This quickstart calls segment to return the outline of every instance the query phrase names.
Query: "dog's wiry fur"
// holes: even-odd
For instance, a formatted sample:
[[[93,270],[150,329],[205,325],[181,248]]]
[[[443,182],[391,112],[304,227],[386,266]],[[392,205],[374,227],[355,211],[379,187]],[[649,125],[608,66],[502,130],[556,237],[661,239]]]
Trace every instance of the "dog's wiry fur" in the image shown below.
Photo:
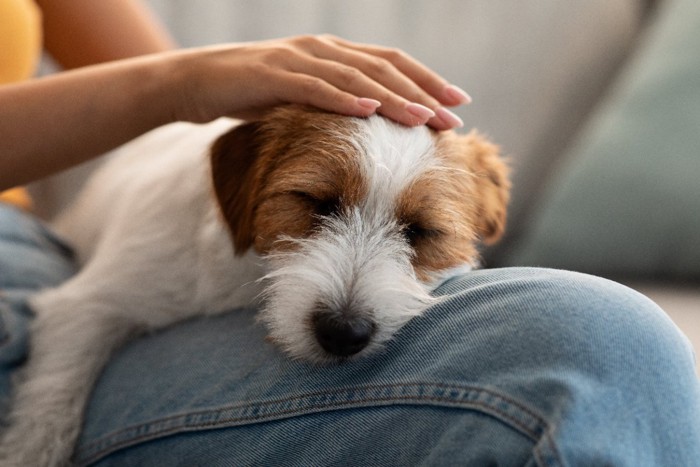
[[[457,268],[476,264],[476,241],[494,242],[503,232],[509,188],[507,171],[494,146],[475,133],[464,136],[401,126],[378,116],[360,120],[300,107],[284,107],[260,121],[237,126],[225,119],[203,126],[180,124],[166,127],[130,143],[93,177],[78,200],[59,221],[56,228],[72,243],[83,266],[78,274],[60,287],[40,292],[30,302],[37,315],[32,325],[30,358],[18,376],[11,413],[0,444],[1,465],[63,465],[68,461],[79,433],[84,406],[94,382],[113,351],[134,334],[154,330],[193,316],[216,313],[251,304],[262,297],[260,316],[273,340],[293,357],[324,363],[359,356],[380,348],[406,321],[422,313],[434,300],[429,293],[433,285]]]

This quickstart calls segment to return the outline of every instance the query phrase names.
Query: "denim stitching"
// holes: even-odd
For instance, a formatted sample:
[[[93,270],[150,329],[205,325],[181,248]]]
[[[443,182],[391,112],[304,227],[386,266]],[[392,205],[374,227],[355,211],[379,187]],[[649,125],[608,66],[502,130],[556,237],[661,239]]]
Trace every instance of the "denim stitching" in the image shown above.
[[[175,434],[217,428],[223,428],[277,420],[327,411],[375,406],[404,405],[432,403],[449,407],[481,411],[494,417],[516,429],[536,442],[544,436],[555,458],[555,464],[562,465],[547,429],[548,425],[544,418],[512,398],[492,390],[476,387],[428,383],[374,385],[346,388],[333,391],[316,392],[294,397],[261,402],[232,405],[212,410],[204,410],[167,417],[120,430],[97,439],[81,449],[81,454],[78,458],[81,465],[86,465],[125,447]],[[367,397],[367,392],[406,390],[414,389],[418,394]],[[304,407],[296,407],[259,414],[261,409],[292,404],[297,404],[307,402]],[[420,393],[439,391],[446,393],[441,396]],[[221,416],[225,411],[236,411],[238,415]],[[344,394],[345,398],[340,401],[327,401]],[[313,400],[323,396],[322,402]]]
[[[556,467],[565,465],[557,449],[553,439],[548,432],[543,434],[543,442],[537,443],[533,446],[533,458],[537,463],[538,466],[549,466]]]
[[[239,410],[246,407],[279,405],[290,402],[307,400],[319,397],[324,397],[357,391],[415,387],[419,388],[428,386],[433,388],[454,389],[464,392],[477,392],[491,395],[512,404],[532,418],[537,419],[539,424],[546,424],[542,418],[527,407],[508,397],[491,390],[476,387],[429,383],[409,383],[405,384],[383,384],[343,388],[332,391],[317,391],[298,396],[259,402],[229,405],[212,410],[203,410],[195,412],[167,417],[157,420],[161,422],[186,418],[193,418],[213,412],[219,412],[227,410]],[[445,397],[430,397],[406,396],[405,399],[416,398],[423,400],[448,401],[452,399]],[[374,400],[378,401],[396,399],[402,399],[398,396],[383,398],[366,398],[360,399],[354,402],[364,402]],[[537,433],[523,426],[525,431],[533,440],[537,440]],[[256,417],[246,416],[239,419],[261,419],[268,416]],[[116,432],[112,436],[118,435],[122,432],[132,431],[133,427]],[[284,411],[279,413],[290,413],[294,411]],[[354,403],[349,401],[344,403],[348,405]],[[337,403],[332,405],[340,405],[343,403]],[[154,423],[150,422],[143,425]]]

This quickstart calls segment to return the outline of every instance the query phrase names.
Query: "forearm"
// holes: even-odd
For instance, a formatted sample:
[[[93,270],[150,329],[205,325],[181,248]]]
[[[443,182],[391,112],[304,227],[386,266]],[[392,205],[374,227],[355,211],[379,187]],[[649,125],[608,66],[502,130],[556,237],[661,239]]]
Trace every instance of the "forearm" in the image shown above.
[[[151,129],[171,121],[175,112],[169,84],[174,81],[166,60],[152,57],[143,57],[64,73],[16,85],[0,87],[0,189],[25,183],[80,163],[109,150]]]
[[[42,10],[45,46],[50,53],[64,68],[69,69],[147,54],[165,51],[174,48],[175,42],[145,4],[136,0],[72,0],[68,1],[44,0],[36,0]]]
[[[153,57],[64,73],[18,85],[0,87],[0,189],[28,182],[87,160],[168,121],[172,114],[168,109],[175,96],[168,96],[166,90],[172,81],[163,71],[165,63],[155,66]],[[42,12],[46,48],[64,68],[74,68],[173,49],[174,41],[147,8],[137,0],[73,0],[69,1],[37,0]]]

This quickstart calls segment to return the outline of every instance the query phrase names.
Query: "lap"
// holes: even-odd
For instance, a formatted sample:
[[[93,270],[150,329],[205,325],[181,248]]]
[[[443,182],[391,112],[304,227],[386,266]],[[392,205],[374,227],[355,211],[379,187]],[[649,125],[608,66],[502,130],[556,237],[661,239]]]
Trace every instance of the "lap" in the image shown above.
[[[456,463],[460,464],[549,465],[568,462],[652,465],[660,454],[677,456],[672,463],[683,465],[698,440],[698,387],[688,344],[661,310],[643,297],[612,282],[580,274],[538,269],[482,270],[452,279],[435,292],[445,300],[409,324],[377,354],[339,365],[316,366],[288,359],[265,339],[265,329],[255,321],[255,310],[235,310],[221,316],[192,320],[132,342],[114,356],[95,388],[76,455],[79,462],[106,465],[372,464],[389,465]],[[33,288],[53,285],[68,277],[75,269],[65,248],[38,224],[30,224],[22,241],[38,233],[27,255],[45,254],[35,273],[19,276],[25,283],[0,284],[5,297],[3,316],[17,323],[7,334],[25,334],[28,315],[20,297]],[[12,271],[9,244],[0,210],[0,272]],[[6,349],[0,347],[0,361],[17,361],[25,347],[18,345],[5,360]],[[0,381],[7,381],[11,363],[0,369]],[[609,457],[601,459],[586,456],[602,453]]]
[[[85,460],[102,459],[104,465],[147,464],[153,456],[183,465],[205,459],[205,464],[365,464],[390,465],[459,463],[467,466],[496,462],[506,465],[559,465],[578,459],[584,466],[608,462],[625,465],[624,456],[654,466],[670,449],[679,452],[676,464],[682,466],[700,432],[687,413],[698,409],[698,390],[689,346],[663,312],[641,295],[608,281],[579,274],[537,269],[480,270],[454,279],[437,291],[446,300],[409,324],[378,354],[339,365],[317,366],[289,360],[265,339],[265,329],[255,321],[255,310],[237,310],[222,316],[191,321],[129,344],[110,364],[96,388],[78,454]],[[658,427],[674,425],[672,434]]]

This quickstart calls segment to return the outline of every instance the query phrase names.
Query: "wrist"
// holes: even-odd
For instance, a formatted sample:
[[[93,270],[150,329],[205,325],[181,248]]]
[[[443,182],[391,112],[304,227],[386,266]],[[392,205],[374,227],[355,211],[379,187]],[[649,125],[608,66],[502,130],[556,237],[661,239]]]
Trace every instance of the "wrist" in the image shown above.
[[[153,128],[184,119],[181,107],[181,98],[183,94],[183,87],[186,82],[186,78],[180,77],[182,73],[176,62],[178,61],[174,53],[166,52],[143,58],[143,62],[135,70],[134,76],[140,83],[140,99],[142,103],[142,110],[149,115],[150,124]]]
[[[192,50],[181,50],[160,55],[154,72],[157,76],[156,80],[159,84],[155,92],[159,94],[161,109],[167,114],[163,116],[168,119],[168,123],[179,121],[202,123],[212,120],[211,116],[205,114],[203,109],[201,91],[202,86],[200,83],[203,72],[200,68],[205,65],[198,58],[200,52]]]

